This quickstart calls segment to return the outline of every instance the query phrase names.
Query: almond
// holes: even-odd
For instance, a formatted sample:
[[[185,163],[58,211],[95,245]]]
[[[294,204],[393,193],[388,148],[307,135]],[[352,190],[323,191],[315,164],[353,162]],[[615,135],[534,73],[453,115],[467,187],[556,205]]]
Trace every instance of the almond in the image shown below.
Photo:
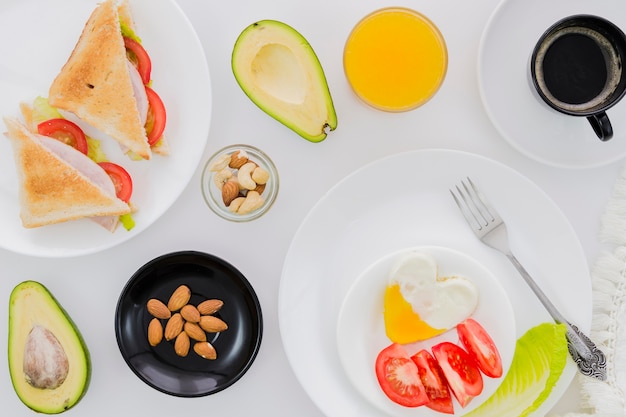
[[[176,338],[174,346],[175,353],[179,356],[184,357],[188,354],[190,346],[190,340],[188,336],[185,332],[181,332]]]
[[[163,337],[163,326],[158,318],[153,318],[150,322],[148,328],[148,338],[149,344],[153,347],[157,345],[162,341]]]
[[[208,342],[196,342],[193,348],[196,353],[200,356],[205,359],[212,360],[216,359],[217,355],[215,348]]]
[[[223,305],[223,301],[218,299],[209,299],[204,301],[197,306],[197,309],[201,315],[210,315],[215,313],[220,310]]]
[[[205,331],[211,333],[220,332],[226,330],[228,327],[226,323],[218,317],[208,315],[204,315],[200,317],[199,326]]]
[[[146,307],[149,313],[154,317],[158,319],[168,319],[171,317],[171,313],[167,306],[161,301],[155,298],[148,300]]]
[[[197,341],[206,341],[206,334],[198,324],[194,323],[186,322],[184,325],[184,332],[191,338]]]
[[[248,158],[245,152],[242,152],[238,150],[231,154],[229,165],[229,167],[234,169],[238,169],[242,166],[248,162]]]
[[[266,184],[257,184],[257,187],[252,191],[255,191],[261,194],[263,193],[266,187]]]
[[[188,303],[191,297],[191,292],[189,288],[185,285],[181,285],[174,291],[169,300],[167,306],[169,310],[173,312],[179,310]]]
[[[186,304],[180,311],[180,312],[184,320],[188,322],[196,323],[199,322],[201,316],[199,312],[196,307],[190,304]]]
[[[222,188],[222,199],[225,205],[229,206],[234,199],[238,197],[239,193],[239,186],[237,182],[233,181],[227,181]]]
[[[166,340],[168,341],[172,340],[178,336],[182,332],[183,326],[184,321],[180,313],[176,313],[169,319],[166,325],[164,335]]]

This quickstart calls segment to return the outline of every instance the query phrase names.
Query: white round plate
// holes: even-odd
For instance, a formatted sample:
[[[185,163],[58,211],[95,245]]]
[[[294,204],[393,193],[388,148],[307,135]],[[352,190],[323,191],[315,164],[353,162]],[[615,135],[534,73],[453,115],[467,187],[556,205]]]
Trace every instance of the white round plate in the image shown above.
[[[355,281],[349,290],[340,310],[337,325],[337,344],[340,360],[349,379],[365,400],[389,416],[402,417],[434,417],[443,415],[426,407],[409,408],[398,405],[385,396],[377,381],[374,368],[377,356],[380,351],[392,343],[386,335],[383,313],[384,307],[383,299],[390,271],[399,259],[412,252],[429,253],[436,260],[439,278],[462,276],[474,283],[479,293],[479,305],[471,317],[481,324],[491,336],[501,356],[504,376],[508,370],[514,354],[516,340],[515,321],[513,310],[506,292],[495,276],[486,268],[474,259],[458,251],[447,248],[426,246],[408,248],[386,255],[367,268]],[[454,404],[455,415],[462,415],[479,406],[497,389],[503,378],[491,378],[483,376],[484,387],[482,393],[474,399],[463,409],[455,399]],[[411,355],[445,341],[460,344],[456,330],[453,328],[441,335],[427,340],[406,345],[407,353]]]
[[[336,327],[340,308],[355,279],[375,261],[395,251],[414,246],[441,246],[462,252],[486,267],[496,276],[508,295],[515,314],[516,338],[534,326],[552,319],[505,256],[482,244],[471,231],[448,191],[468,175],[479,186],[507,223],[513,251],[561,312],[584,331],[589,331],[591,320],[591,282],[584,252],[571,226],[560,210],[546,194],[521,174],[493,160],[464,152],[447,150],[422,150],[398,154],[374,162],[352,173],[327,192],[306,217],[294,236],[286,257],[280,281],[278,315],[282,340],[290,364],[304,389],[327,417],[379,417],[388,416],[363,399],[343,371],[337,348]],[[534,415],[545,415],[567,388],[576,372],[576,365],[570,360],[550,396]]]
[[[619,0],[555,0],[547,2],[540,0],[503,0],[490,18],[481,39],[478,64],[478,78],[481,97],[490,119],[502,136],[515,148],[530,158],[549,165],[566,168],[588,168],[606,165],[626,157],[626,99],[607,111],[614,130],[614,137],[606,142],[599,141],[586,118],[564,115],[548,107],[536,93],[529,77],[529,60],[536,43],[545,30],[562,18],[576,14],[592,14],[607,18],[621,28],[626,30],[626,16],[623,2]]]
[[[152,59],[153,88],[162,98],[168,112],[165,134],[168,139],[171,154],[165,157],[156,155],[149,161],[134,161],[123,155],[117,143],[112,140],[102,140],[102,146],[109,159],[122,165],[131,173],[134,185],[132,201],[138,210],[133,216],[137,226],[128,232],[121,226],[112,234],[91,220],[82,220],[33,229],[23,229],[19,216],[18,188],[16,171],[9,139],[0,137],[0,230],[0,247],[22,254],[46,257],[66,257],[98,252],[121,243],[139,234],[159,218],[177,199],[191,179],[203,153],[209,133],[212,101],[209,71],[202,46],[191,24],[174,0],[129,0],[139,36]],[[58,2],[39,0],[11,0],[0,5],[0,37],[8,41],[0,43],[0,54],[3,58],[0,64],[0,115],[19,117],[19,102],[31,102],[38,96],[47,96],[49,86],[68,58],[78,39],[85,23],[98,2],[94,0],[66,0],[61,7]],[[0,129],[5,130],[0,119]]]

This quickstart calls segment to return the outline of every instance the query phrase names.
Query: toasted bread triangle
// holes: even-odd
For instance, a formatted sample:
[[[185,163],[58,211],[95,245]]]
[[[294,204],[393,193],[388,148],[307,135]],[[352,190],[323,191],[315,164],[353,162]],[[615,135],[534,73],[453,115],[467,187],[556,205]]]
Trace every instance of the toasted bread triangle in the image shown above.
[[[53,106],[73,113],[78,117],[114,139],[143,158],[149,160],[152,154],[136,103],[123,39],[120,28],[120,18],[115,0],[106,0],[95,9],[88,20],[78,41],[68,60],[52,83],[49,92],[49,103]],[[124,5],[124,15],[129,13]]]
[[[117,216],[131,212],[129,205],[118,199],[115,195],[94,182],[63,158],[53,152],[44,145],[38,136],[29,131],[24,125],[14,118],[4,118],[8,130],[7,135],[11,141],[16,165],[19,183],[20,215],[24,227],[31,228],[87,217],[104,216]],[[99,168],[94,162],[74,149],[59,142],[61,146],[66,147],[74,159],[80,159],[81,164],[85,164],[91,169]]]

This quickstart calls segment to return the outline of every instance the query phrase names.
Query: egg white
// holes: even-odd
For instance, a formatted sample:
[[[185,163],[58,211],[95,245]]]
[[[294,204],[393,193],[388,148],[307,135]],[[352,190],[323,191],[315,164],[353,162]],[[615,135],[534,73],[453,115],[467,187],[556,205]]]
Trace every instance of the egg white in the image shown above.
[[[466,318],[470,317],[477,307],[479,298],[478,290],[471,280],[461,276],[438,277],[438,269],[435,259],[428,253],[415,251],[408,254],[404,257],[392,268],[390,272],[388,285],[399,285],[402,296],[412,307],[413,311],[425,322],[434,329],[451,329]]]

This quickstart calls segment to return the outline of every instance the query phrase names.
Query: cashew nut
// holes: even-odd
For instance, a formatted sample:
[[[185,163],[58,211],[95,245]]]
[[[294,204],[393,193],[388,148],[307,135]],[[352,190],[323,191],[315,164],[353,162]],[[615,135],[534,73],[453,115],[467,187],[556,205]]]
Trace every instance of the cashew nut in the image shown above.
[[[228,168],[225,168],[214,174],[213,180],[218,189],[222,190],[224,183],[226,183],[231,177],[232,179],[233,173]]]
[[[267,183],[269,179],[270,175],[268,171],[263,168],[259,166],[257,167],[256,167],[252,173],[251,178],[259,185]]]
[[[258,192],[254,191],[249,191],[246,195],[245,199],[239,207],[237,211],[238,214],[246,214],[251,212],[259,208],[264,204],[264,200],[262,196]]]
[[[234,213],[238,213],[238,211],[240,208],[243,202],[245,201],[246,197],[241,196],[236,198],[232,201],[228,207],[230,211]]]
[[[208,169],[213,172],[223,171],[222,170],[227,167],[230,161],[230,155],[226,154],[222,154],[224,155],[221,155],[212,163]]]
[[[256,182],[252,179],[251,175],[254,170],[257,166],[254,162],[248,162],[238,169],[238,180],[240,185],[249,190],[254,190],[257,186]]]

